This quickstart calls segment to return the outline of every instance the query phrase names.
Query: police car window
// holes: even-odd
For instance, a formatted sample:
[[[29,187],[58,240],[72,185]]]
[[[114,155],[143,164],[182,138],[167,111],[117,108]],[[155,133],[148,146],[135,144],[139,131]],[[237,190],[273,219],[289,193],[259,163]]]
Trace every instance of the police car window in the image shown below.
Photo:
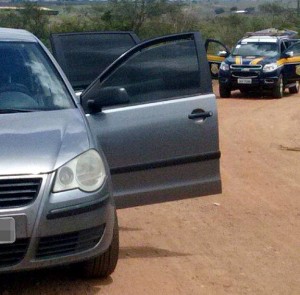
[[[209,42],[207,49],[207,54],[214,55],[218,55],[220,51],[226,51],[226,49],[222,44],[215,42]]]
[[[260,42],[256,43],[249,42],[247,43],[242,43],[237,45],[233,51],[232,55],[240,56],[238,55],[245,56],[263,56],[272,57],[277,55],[278,53],[278,45],[275,43],[264,43]]]
[[[168,42],[142,50],[134,55],[117,69],[101,86],[101,90],[111,87],[117,87],[125,89],[129,97],[130,104],[167,99],[175,97],[190,95],[196,94],[200,92],[200,78],[197,55],[194,40],[183,40],[174,42]]]
[[[299,56],[300,54],[300,42],[296,44],[290,49],[293,51],[294,55],[295,55]]]
[[[295,41],[291,40],[288,40],[284,42],[285,44],[286,49],[287,49],[294,44],[295,44]]]

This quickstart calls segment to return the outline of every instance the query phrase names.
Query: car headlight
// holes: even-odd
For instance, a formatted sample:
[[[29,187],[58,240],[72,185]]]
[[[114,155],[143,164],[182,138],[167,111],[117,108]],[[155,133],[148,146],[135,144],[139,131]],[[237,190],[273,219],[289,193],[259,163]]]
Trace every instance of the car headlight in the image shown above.
[[[91,192],[96,190],[100,188],[104,181],[106,177],[105,168],[104,164],[100,156],[96,150],[89,150],[64,165],[57,170],[56,175],[53,191],[58,192],[78,188],[83,191]]]
[[[275,63],[269,63],[271,64],[267,64],[263,67],[263,71],[266,72],[271,72],[277,69],[278,67],[279,66]]]
[[[224,71],[228,71],[229,69],[229,65],[227,63],[223,62],[222,62],[220,66],[220,69]]]

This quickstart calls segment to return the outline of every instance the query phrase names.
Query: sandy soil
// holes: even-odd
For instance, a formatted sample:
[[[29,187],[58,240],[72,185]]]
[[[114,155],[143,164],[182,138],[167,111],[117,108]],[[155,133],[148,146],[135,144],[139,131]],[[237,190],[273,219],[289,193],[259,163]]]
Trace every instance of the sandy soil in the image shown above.
[[[137,294],[188,294],[300,294],[300,152],[292,150],[300,147],[300,95],[287,95],[281,100],[253,97],[243,98],[237,91],[232,99],[218,99],[220,128],[220,142],[222,154],[221,166],[222,170],[223,193],[219,195],[119,211],[120,235],[121,240],[120,259],[116,272],[106,280],[81,280],[73,277],[67,268],[1,276],[0,281],[0,293],[7,294]]]

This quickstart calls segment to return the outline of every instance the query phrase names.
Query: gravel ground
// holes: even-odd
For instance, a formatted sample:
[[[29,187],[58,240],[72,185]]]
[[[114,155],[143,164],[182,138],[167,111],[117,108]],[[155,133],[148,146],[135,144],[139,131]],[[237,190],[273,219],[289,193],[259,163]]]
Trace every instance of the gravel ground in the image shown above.
[[[286,95],[282,100],[254,97],[243,98],[237,91],[231,99],[218,99],[219,115],[220,143],[222,154],[221,166],[223,186],[223,193],[219,195],[175,202],[129,209],[119,211],[120,236],[121,240],[120,259],[117,269],[111,277],[105,280],[85,280],[76,278],[70,268],[49,269],[41,271],[2,275],[0,279],[0,294],[118,294],[161,294],[168,295],[185,294],[189,295],[210,294],[300,294],[300,151],[300,95]]]

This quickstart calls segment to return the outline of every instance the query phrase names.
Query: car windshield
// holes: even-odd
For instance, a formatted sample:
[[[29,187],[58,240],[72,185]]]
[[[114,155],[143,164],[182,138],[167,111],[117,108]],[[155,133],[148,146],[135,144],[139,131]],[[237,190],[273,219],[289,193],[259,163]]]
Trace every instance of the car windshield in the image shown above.
[[[56,110],[70,108],[74,107],[71,97],[57,71],[39,44],[35,43],[21,42],[0,42],[0,107],[1,113],[8,112],[29,110],[34,111]]]
[[[239,56],[257,56],[272,57],[277,55],[278,53],[278,45],[275,43],[265,43],[259,42],[255,43],[253,42],[250,42],[246,43],[241,43],[237,45],[233,51],[232,55]]]

